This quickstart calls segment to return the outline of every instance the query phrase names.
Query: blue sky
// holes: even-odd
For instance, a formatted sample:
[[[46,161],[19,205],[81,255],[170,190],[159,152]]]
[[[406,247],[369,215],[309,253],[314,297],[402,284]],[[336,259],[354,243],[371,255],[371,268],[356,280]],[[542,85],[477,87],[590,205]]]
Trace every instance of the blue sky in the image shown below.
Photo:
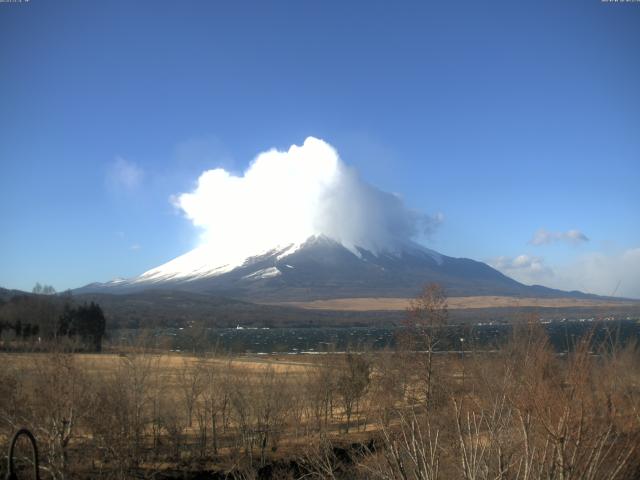
[[[640,297],[640,123],[640,4],[598,1],[316,2],[118,1],[100,2],[34,0],[0,4],[0,286],[30,290],[37,280],[63,290],[91,282],[136,275],[195,247],[199,231],[170,203],[171,196],[190,191],[203,170],[221,166],[240,175],[258,153],[273,147],[285,149],[311,135],[327,140],[365,180],[383,190],[399,194],[410,208],[445,217],[438,230],[420,241],[445,254],[483,260],[522,281],[610,294],[620,281],[619,294]]]

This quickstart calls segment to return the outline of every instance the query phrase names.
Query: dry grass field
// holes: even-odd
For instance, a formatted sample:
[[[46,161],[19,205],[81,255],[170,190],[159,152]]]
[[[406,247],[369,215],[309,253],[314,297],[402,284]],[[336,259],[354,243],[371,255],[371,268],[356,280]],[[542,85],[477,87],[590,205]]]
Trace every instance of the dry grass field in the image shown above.
[[[640,351],[635,344],[594,346],[586,336],[568,356],[555,354],[542,327],[530,324],[516,329],[510,342],[497,351],[431,356],[430,351],[415,353],[411,342],[415,335],[432,336],[420,340],[427,345],[437,342],[437,331],[415,332],[402,341],[398,350],[309,356],[275,355],[264,356],[168,355],[142,349],[107,354],[55,353],[0,353],[0,451],[5,452],[8,436],[20,426],[26,426],[35,434],[41,449],[41,477],[46,479],[89,478],[194,478],[465,479],[537,480],[542,479],[634,479],[640,475]]]
[[[449,297],[447,300],[449,309],[470,309],[534,307],[544,308],[549,307],[557,308],[578,307],[607,307],[638,306],[638,302],[622,300],[621,301],[565,298],[526,298],[499,296],[470,296],[466,297]],[[405,310],[409,307],[411,299],[407,298],[345,298],[341,299],[332,299],[301,302],[287,302],[279,304],[309,309],[348,311],[398,311]]]
[[[267,357],[257,356],[234,356],[231,362],[232,368],[239,373],[244,374],[259,373],[269,369],[281,374],[303,374],[316,367],[313,357],[307,357],[299,361],[292,361],[290,356],[271,355]],[[156,353],[150,352],[145,354],[145,358],[154,363],[158,371],[165,378],[175,377],[182,370],[196,367],[209,368],[226,368],[229,364],[230,359],[226,357],[195,356],[176,353]],[[117,371],[130,355],[110,353],[96,354],[77,353],[73,354],[75,365],[89,375],[105,376]],[[0,353],[0,364],[9,369],[14,369],[26,372],[35,371],[40,365],[41,360],[47,357],[48,353]]]

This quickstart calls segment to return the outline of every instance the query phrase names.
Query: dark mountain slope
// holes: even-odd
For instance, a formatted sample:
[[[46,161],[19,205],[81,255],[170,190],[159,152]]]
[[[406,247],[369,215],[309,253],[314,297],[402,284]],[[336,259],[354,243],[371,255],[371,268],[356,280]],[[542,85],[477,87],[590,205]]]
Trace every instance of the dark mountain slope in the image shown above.
[[[576,292],[566,292],[539,286],[525,286],[483,263],[469,259],[448,257],[415,244],[408,244],[396,251],[377,254],[358,248],[355,253],[334,240],[323,236],[313,237],[291,253],[283,253],[283,249],[276,249],[266,254],[249,258],[240,266],[224,273],[201,276],[187,274],[177,279],[173,276],[159,277],[149,281],[144,275],[132,280],[89,285],[77,290],[76,293],[127,293],[152,289],[167,289],[224,296],[264,302],[362,297],[414,297],[425,283],[435,282],[442,285],[449,296],[475,296],[479,295],[588,298],[594,296]]]

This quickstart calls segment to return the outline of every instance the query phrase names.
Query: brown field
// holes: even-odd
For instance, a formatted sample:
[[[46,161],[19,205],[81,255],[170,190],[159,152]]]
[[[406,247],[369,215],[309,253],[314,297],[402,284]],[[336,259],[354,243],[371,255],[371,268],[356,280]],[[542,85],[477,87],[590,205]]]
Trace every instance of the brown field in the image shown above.
[[[469,296],[467,297],[448,297],[447,301],[449,309],[469,309],[535,307],[550,307],[555,308],[578,307],[609,307],[638,306],[640,302],[636,302],[623,300],[619,301],[587,299],[559,298],[538,298],[495,296]],[[401,311],[407,309],[411,300],[407,298],[344,298],[338,299],[317,300],[304,302],[286,302],[278,304],[310,309],[346,311]]]
[[[293,361],[285,356],[274,355],[269,357],[243,356],[233,356],[233,368],[243,372],[259,372],[269,369],[279,373],[303,373],[316,366],[312,357],[305,357],[304,361]],[[166,375],[174,375],[182,369],[187,368],[195,364],[200,364],[205,367],[222,368],[229,363],[229,357],[202,357],[173,353],[147,353],[144,357],[157,363],[157,367]],[[106,375],[120,367],[123,361],[130,357],[126,354],[105,353],[99,354],[73,353],[74,361],[85,373]],[[42,359],[47,357],[48,353],[0,353],[0,365],[14,369],[25,370],[36,369]]]
[[[640,473],[640,349],[636,346],[592,346],[587,337],[568,355],[556,355],[539,323],[516,327],[512,340],[497,351],[442,355],[414,351],[416,337],[423,346],[438,343],[437,333],[415,333],[402,340],[400,350],[310,356],[233,356],[165,354],[143,349],[104,354],[62,353],[0,353],[0,451],[7,451],[7,439],[19,426],[26,426],[36,435],[41,451],[41,479],[215,478],[272,479],[497,479],[635,479]],[[0,462],[0,479],[6,476],[5,461]]]

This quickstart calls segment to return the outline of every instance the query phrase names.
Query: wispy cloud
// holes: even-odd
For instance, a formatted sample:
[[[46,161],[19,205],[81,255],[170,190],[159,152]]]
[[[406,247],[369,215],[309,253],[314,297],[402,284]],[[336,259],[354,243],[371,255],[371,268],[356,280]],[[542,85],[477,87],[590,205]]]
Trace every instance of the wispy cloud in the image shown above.
[[[137,251],[141,249],[141,247],[140,245],[136,243],[137,244],[133,244],[128,248],[133,251]]]
[[[131,191],[138,187],[141,183],[144,176],[144,170],[135,163],[127,160],[121,157],[116,157],[113,162],[110,163],[107,170],[107,176],[106,180],[108,185],[112,188],[118,190],[124,190]]]
[[[536,246],[550,244],[558,242],[565,242],[575,246],[589,241],[589,239],[583,232],[574,229],[563,232],[554,232],[543,229],[539,229],[533,236],[529,242],[531,244]]]
[[[565,290],[575,290],[602,295],[613,295],[634,298],[640,298],[640,247],[612,253],[592,252],[581,255],[567,263],[551,266],[541,257],[524,254],[514,257],[501,256],[487,262],[503,273],[525,284],[540,284],[550,287]]]
[[[573,288],[587,292],[605,295],[612,295],[635,298],[640,298],[640,247],[625,250],[621,252],[611,253],[594,252],[581,256],[575,261],[570,264],[558,269],[558,273],[562,278],[564,282],[570,282]]]
[[[501,256],[491,260],[489,264],[507,275],[519,281],[529,284],[548,281],[554,274],[553,270],[546,265],[543,258],[526,254],[522,254],[515,257]]]
[[[423,234],[428,237],[432,235],[440,228],[444,221],[445,217],[443,213],[439,212],[432,215],[423,214],[418,215],[416,221],[419,234]]]

